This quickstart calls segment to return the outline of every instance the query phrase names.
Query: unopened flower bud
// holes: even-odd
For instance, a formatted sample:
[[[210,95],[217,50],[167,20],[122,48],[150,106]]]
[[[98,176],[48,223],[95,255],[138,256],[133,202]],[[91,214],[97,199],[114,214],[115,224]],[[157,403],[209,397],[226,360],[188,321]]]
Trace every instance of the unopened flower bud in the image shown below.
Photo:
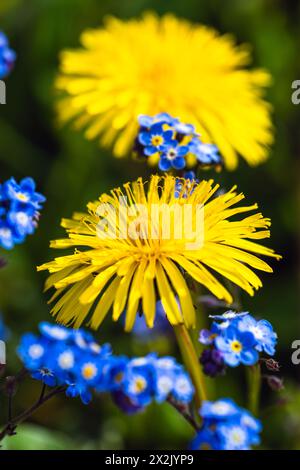
[[[202,366],[204,374],[213,377],[224,374],[226,366],[225,366],[222,353],[213,347],[212,349],[205,349],[202,354],[200,358],[200,362]]]
[[[284,389],[283,381],[282,378],[272,375],[267,375],[269,376],[265,376],[267,382],[270,388],[274,391],[279,391],[283,389]]]
[[[271,358],[267,359],[264,359],[264,358],[260,360],[264,363],[268,370],[275,371],[277,371],[276,372],[280,370],[280,366],[279,362],[278,362]]]

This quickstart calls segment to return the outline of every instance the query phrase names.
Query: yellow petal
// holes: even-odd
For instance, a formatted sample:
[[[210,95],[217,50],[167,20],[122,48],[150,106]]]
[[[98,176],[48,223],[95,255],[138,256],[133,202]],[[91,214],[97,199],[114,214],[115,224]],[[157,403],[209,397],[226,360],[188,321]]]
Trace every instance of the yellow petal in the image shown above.
[[[104,287],[114,274],[115,274],[119,265],[116,264],[106,269],[96,276],[92,283],[83,293],[79,298],[79,302],[82,304],[87,304],[95,300],[95,299],[100,293]]]
[[[161,268],[160,262],[157,262],[156,267],[156,281],[161,300],[163,307],[166,312],[167,318],[169,319],[170,323],[175,325],[181,323],[183,323],[183,319],[180,311],[174,294],[169,283],[165,274],[162,267]]]
[[[132,277],[137,267],[137,264],[132,264],[127,274],[123,277],[117,290],[113,307],[113,320],[116,321],[118,320],[124,309],[125,305],[127,301],[128,290],[132,279]]]
[[[133,276],[132,285],[130,289],[130,295],[129,293],[128,303],[126,311],[125,326],[125,331],[130,331],[133,327],[135,320],[140,299],[142,296],[142,290],[144,275],[146,264],[146,260],[143,260],[139,265]]]
[[[142,301],[143,311],[145,318],[146,323],[149,328],[152,328],[154,324],[155,315],[156,311],[156,303],[155,294],[154,283],[153,279],[145,277],[142,291],[143,293]]]
[[[195,310],[189,289],[184,278],[174,263],[166,258],[162,258],[161,262],[172,283],[173,287],[175,291],[178,295],[183,317],[185,321],[187,328],[195,327],[196,323],[196,319]]]
[[[91,325],[91,328],[95,329],[99,328],[107,313],[112,305],[118,288],[122,278],[116,277],[109,286],[103,294],[96,307],[93,313],[90,325]]]

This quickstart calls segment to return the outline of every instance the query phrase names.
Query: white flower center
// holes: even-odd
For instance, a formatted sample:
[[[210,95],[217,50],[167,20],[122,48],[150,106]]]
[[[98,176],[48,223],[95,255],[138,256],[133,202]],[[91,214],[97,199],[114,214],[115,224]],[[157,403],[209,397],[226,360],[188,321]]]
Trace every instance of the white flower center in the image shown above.
[[[72,352],[70,351],[66,351],[61,354],[60,354],[58,359],[58,363],[62,370],[63,369],[69,369],[73,367],[74,365],[74,356]]]
[[[149,361],[145,358],[141,357],[142,358],[137,358],[132,360],[130,363],[131,366],[142,366],[147,364],[148,362]]]
[[[159,359],[157,362],[158,367],[165,369],[173,369],[174,365],[173,361],[171,359],[165,358],[163,359]]]
[[[173,386],[173,382],[171,378],[167,376],[163,376],[158,379],[157,386],[161,393],[167,394],[170,392],[171,392]]]
[[[223,322],[219,324],[218,323],[218,327],[221,329],[225,329],[229,327],[228,326],[230,325],[230,322],[229,321],[224,321],[226,322]]]
[[[228,440],[234,444],[232,445],[243,445],[246,441],[246,433],[242,428],[238,427],[234,427],[230,432],[229,430]]]
[[[249,331],[253,333],[254,337],[258,340],[262,340],[264,337],[264,335],[261,329],[257,326],[250,326],[249,329]]]
[[[254,419],[251,417],[247,415],[244,415],[242,419],[242,424],[249,428],[256,429],[257,426]]]
[[[85,340],[80,333],[76,335],[76,343],[80,348],[85,349],[87,346],[87,344]]]
[[[25,212],[18,212],[16,215],[16,219],[18,223],[24,226],[28,223],[29,217]]]
[[[172,148],[170,149],[169,149],[166,156],[168,160],[174,160],[177,156],[177,150]]]
[[[185,394],[190,392],[190,385],[189,381],[185,378],[180,378],[176,380],[175,387],[180,393]]]
[[[10,238],[11,234],[11,231],[10,230],[6,228],[2,228],[1,230],[0,228],[0,237],[6,239]]]
[[[225,415],[232,410],[232,408],[230,404],[223,402],[219,402],[212,405],[211,409],[214,414],[223,415]]]
[[[44,352],[44,348],[39,344],[34,344],[30,346],[28,351],[29,355],[32,359],[38,359],[42,356]]]
[[[58,327],[53,327],[49,328],[46,328],[46,331],[53,337],[60,340],[63,340],[67,338],[68,334],[67,332]]]
[[[89,346],[91,351],[97,354],[99,354],[101,351],[101,346],[94,342],[92,343],[90,343]]]

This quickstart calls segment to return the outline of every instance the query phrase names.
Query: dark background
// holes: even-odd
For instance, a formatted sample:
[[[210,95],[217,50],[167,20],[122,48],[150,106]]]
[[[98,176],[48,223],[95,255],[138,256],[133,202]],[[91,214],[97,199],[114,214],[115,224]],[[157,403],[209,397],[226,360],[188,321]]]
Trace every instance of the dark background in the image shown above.
[[[35,266],[51,258],[48,241],[62,234],[59,223],[62,216],[69,216],[75,210],[83,210],[87,201],[97,198],[100,193],[146,172],[144,166],[128,159],[118,160],[68,128],[59,129],[55,114],[53,82],[57,72],[59,51],[65,48],[79,46],[78,38],[83,28],[100,26],[105,15],[110,14],[123,18],[135,17],[146,10],[153,10],[161,14],[170,11],[181,17],[213,26],[223,33],[232,32],[238,43],[247,42],[253,46],[254,65],[268,69],[273,77],[273,84],[268,93],[268,100],[272,103],[276,137],[267,163],[254,169],[241,161],[238,170],[232,173],[224,172],[215,178],[226,187],[236,184],[246,195],[249,202],[257,202],[264,215],[273,218],[271,245],[284,256],[281,262],[273,262],[274,274],[263,276],[264,286],[253,299],[243,295],[243,306],[254,315],[271,320],[279,336],[277,357],[282,366],[280,374],[285,380],[285,389],[281,394],[271,393],[263,386],[264,446],[268,448],[300,448],[300,367],[291,363],[291,342],[300,337],[299,298],[299,235],[300,179],[298,121],[299,108],[291,102],[292,80],[300,79],[299,62],[300,37],[299,2],[291,0],[218,0],[210,1],[188,0],[122,0],[0,0],[0,27],[9,37],[18,57],[15,69],[7,83],[7,105],[0,108],[0,157],[1,181],[11,176],[19,178],[29,175],[37,179],[39,190],[48,197],[38,231],[23,245],[6,254],[9,264],[0,274],[0,308],[12,334],[8,348],[11,373],[21,367],[14,351],[20,336],[25,331],[36,330],[39,321],[50,319],[49,309],[42,291],[45,276],[36,272]],[[109,397],[95,398],[90,406],[83,406],[79,400],[61,398],[44,407],[16,437],[6,442],[7,448],[63,448],[97,449],[106,448],[184,448],[192,435],[189,426],[167,405],[149,407],[144,414],[126,418],[111,402]],[[142,354],[154,348],[163,353],[176,353],[174,345],[165,338],[160,338],[155,344],[139,342],[108,321],[97,335],[99,341],[110,341],[116,353]],[[246,403],[243,370],[235,370],[217,382],[216,396],[234,396],[242,404]],[[22,387],[16,398],[16,411],[29,405],[39,393],[39,382],[28,381]],[[5,420],[5,407],[3,402],[0,406],[0,422]]]

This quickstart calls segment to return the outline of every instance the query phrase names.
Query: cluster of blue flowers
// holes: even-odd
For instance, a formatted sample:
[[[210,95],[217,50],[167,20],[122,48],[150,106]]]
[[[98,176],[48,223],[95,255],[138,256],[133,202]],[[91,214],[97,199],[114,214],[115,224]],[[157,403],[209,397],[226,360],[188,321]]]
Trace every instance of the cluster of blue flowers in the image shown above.
[[[248,366],[253,365],[259,361],[259,353],[264,352],[272,357],[275,353],[275,348],[277,341],[277,335],[274,331],[272,325],[266,320],[260,320],[258,321],[247,312],[236,313],[232,311],[228,311],[221,315],[210,316],[216,321],[213,322],[210,330],[201,330],[199,340],[202,344],[210,346],[210,349],[204,351],[200,359],[204,372],[211,377],[224,373],[225,366],[235,367],[241,364]]]
[[[182,170],[187,166],[187,159],[190,155],[194,156],[196,162],[203,166],[219,166],[223,163],[215,145],[203,143],[200,139],[199,134],[197,134],[193,125],[180,122],[180,120],[172,117],[166,113],[160,113],[153,117],[142,115],[139,118],[140,127],[136,141],[134,150],[141,156],[148,158],[155,154],[159,155],[159,169],[163,171],[167,171],[171,169]]]
[[[193,450],[251,450],[251,446],[259,445],[260,441],[259,435],[262,429],[260,421],[253,417],[248,411],[241,408],[236,405],[232,399],[221,399],[215,402],[206,401],[202,403],[200,414],[203,420],[203,425],[192,442],[190,448]]]
[[[30,372],[32,377],[50,386],[62,385],[66,387],[66,395],[70,397],[80,396],[83,403],[88,404],[91,400],[93,391],[111,393],[114,400],[123,411],[130,413],[140,411],[154,400],[160,403],[166,400],[170,396],[175,400],[182,403],[188,403],[192,400],[194,393],[194,388],[188,375],[181,366],[171,357],[159,357],[152,353],[144,357],[130,359],[125,356],[116,356],[112,354],[110,345],[106,344],[99,346],[90,333],[82,329],[75,330],[44,322],[39,325],[40,336],[29,333],[24,335],[18,348],[18,353],[26,369]]]
[[[16,55],[14,51],[9,47],[8,39],[4,33],[0,31],[0,79],[4,78],[9,74],[13,67],[16,59]]]
[[[27,235],[32,234],[36,229],[39,216],[39,211],[45,201],[45,197],[35,191],[36,186],[32,178],[23,178],[19,185],[14,178],[11,178],[0,186],[0,247],[7,249],[11,249],[17,244],[23,243]]]

